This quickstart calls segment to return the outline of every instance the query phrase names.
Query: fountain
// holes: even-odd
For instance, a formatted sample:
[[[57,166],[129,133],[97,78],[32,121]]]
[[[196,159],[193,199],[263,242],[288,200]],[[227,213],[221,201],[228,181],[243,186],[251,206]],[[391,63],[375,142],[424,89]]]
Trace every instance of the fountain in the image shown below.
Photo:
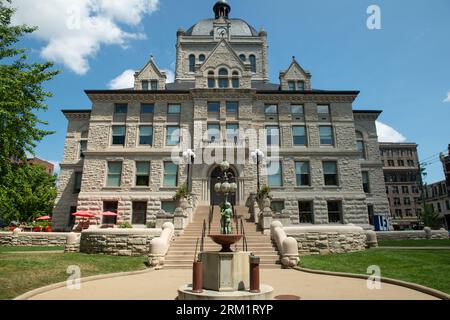
[[[237,186],[232,175],[229,171],[230,165],[226,161],[221,164],[222,175],[214,188],[216,194],[224,194],[224,201],[220,205],[220,234],[210,234],[209,237],[216,243],[222,246],[221,250],[217,252],[200,252],[195,258],[193,269],[193,284],[181,287],[178,291],[178,300],[268,300],[272,297],[273,288],[266,285],[260,285],[259,274],[259,258],[247,251],[232,251],[231,246],[246,238],[241,227],[241,233],[239,233],[238,223],[236,223],[236,233],[233,233],[233,220],[237,221],[235,218],[231,203],[229,201],[229,195],[237,192]]]

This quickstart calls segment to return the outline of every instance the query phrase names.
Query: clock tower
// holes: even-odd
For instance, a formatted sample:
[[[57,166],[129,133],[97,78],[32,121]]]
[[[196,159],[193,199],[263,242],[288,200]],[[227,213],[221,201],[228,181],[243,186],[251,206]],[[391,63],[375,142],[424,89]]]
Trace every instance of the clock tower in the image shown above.
[[[218,41],[224,39],[231,40],[231,31],[230,33],[231,24],[229,20],[229,14],[231,11],[231,7],[226,0],[220,0],[214,5],[213,10],[215,14],[215,20],[213,24],[214,39]]]

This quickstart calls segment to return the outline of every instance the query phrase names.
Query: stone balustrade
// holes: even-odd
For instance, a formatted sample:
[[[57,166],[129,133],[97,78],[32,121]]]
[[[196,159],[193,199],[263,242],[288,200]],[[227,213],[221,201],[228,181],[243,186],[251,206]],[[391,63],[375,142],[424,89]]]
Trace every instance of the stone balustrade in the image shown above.
[[[175,226],[171,223],[165,223],[162,227],[162,231],[160,237],[152,239],[150,243],[150,249],[148,258],[149,264],[153,267],[161,266],[165,264],[164,263],[165,257],[170,247],[171,242],[175,233]]]
[[[281,262],[284,266],[289,267],[293,267],[298,265],[299,259],[299,252],[297,246],[297,240],[291,237],[287,237],[286,233],[280,221],[275,221],[271,223],[270,230],[271,238],[276,242],[278,250],[281,256]]]
[[[390,231],[376,232],[378,240],[410,240],[431,239],[449,239],[449,233],[446,229],[436,230],[432,230],[427,227],[423,230],[401,231]]]

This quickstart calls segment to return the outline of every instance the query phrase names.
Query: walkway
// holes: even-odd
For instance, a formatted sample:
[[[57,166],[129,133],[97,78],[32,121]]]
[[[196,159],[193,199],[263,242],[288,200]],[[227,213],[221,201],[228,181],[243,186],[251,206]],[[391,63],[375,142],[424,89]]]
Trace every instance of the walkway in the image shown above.
[[[287,294],[300,296],[304,300],[429,300],[437,299],[423,293],[406,288],[389,284],[382,284],[381,290],[369,290],[366,286],[366,280],[314,274],[294,270],[272,269],[262,269],[261,274],[262,282],[275,288],[274,296]],[[156,271],[151,271],[143,274],[93,281],[82,284],[80,290],[70,290],[64,287],[34,296],[32,300],[154,300],[172,300],[176,298],[178,287],[191,282],[192,270],[169,270],[165,269]]]

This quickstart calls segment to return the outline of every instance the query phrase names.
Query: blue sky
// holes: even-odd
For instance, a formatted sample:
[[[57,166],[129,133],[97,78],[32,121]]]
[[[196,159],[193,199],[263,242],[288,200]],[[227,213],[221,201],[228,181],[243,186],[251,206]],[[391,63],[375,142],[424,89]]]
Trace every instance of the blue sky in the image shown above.
[[[450,21],[450,0],[421,1],[401,0],[391,1],[371,0],[317,0],[313,1],[295,0],[229,0],[232,7],[231,16],[245,19],[258,30],[263,26],[268,33],[271,81],[277,82],[279,70],[286,69],[294,55],[302,66],[311,72],[314,89],[360,89],[361,93],[355,104],[355,109],[384,109],[380,121],[395,129],[409,141],[418,143],[421,158],[430,162],[428,169],[430,182],[443,179],[442,167],[436,156],[450,144],[450,43],[449,39]],[[115,1],[105,4],[98,0],[37,1],[31,0],[17,0],[12,3],[19,7],[17,21],[38,25],[41,30],[22,41],[21,45],[30,49],[30,60],[49,58],[57,61],[56,67],[64,72],[45,86],[55,94],[48,102],[49,110],[39,116],[50,123],[48,129],[57,131],[37,145],[36,156],[57,162],[62,160],[67,123],[60,109],[90,108],[90,103],[84,93],[84,89],[103,89],[126,70],[141,68],[147,61],[150,55],[154,56],[159,67],[174,70],[176,31],[180,27],[187,29],[200,19],[212,17],[213,0],[180,1],[174,0],[143,0]],[[377,4],[381,10],[381,30],[369,30],[366,25],[368,5]],[[66,25],[74,15],[82,18],[74,21],[95,21],[100,25],[96,30],[82,25],[76,33]]]

